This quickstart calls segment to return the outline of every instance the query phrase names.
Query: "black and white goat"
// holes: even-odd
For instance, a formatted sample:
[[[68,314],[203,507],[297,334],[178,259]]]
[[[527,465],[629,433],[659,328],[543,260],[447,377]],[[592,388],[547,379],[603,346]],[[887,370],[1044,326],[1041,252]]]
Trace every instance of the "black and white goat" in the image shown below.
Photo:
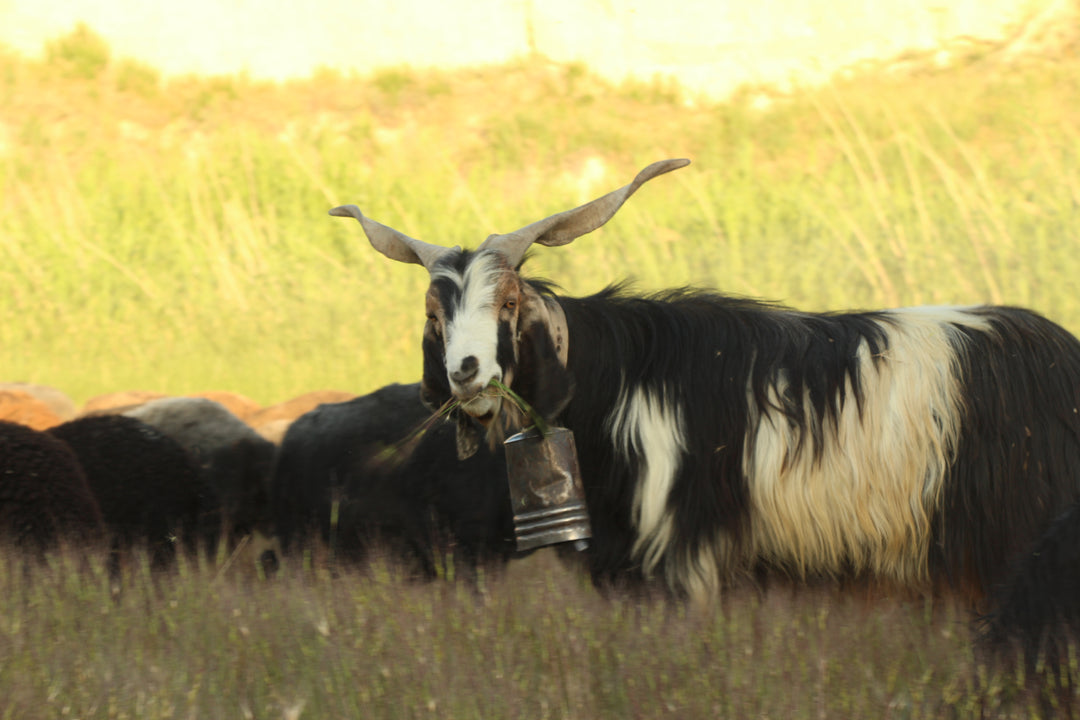
[[[357,218],[374,247],[393,260],[422,264],[430,274],[423,345],[425,399],[432,407],[457,398],[460,410],[496,433],[510,412],[487,388],[497,378],[547,416],[574,431],[594,536],[589,558],[595,580],[663,577],[674,591],[707,602],[734,573],[754,567],[780,568],[798,577],[862,575],[917,589],[946,588],[973,602],[983,597],[1010,565],[1080,493],[1080,343],[1067,331],[1031,311],[1009,307],[920,307],[869,312],[813,314],[702,290],[679,289],[638,297],[615,285],[589,298],[562,297],[518,274],[530,245],[561,246],[603,225],[645,181],[689,163],[670,159],[642,169],[632,183],[598,199],[504,235],[491,235],[473,252],[427,244],[366,218],[354,205],[335,208],[330,214]]]

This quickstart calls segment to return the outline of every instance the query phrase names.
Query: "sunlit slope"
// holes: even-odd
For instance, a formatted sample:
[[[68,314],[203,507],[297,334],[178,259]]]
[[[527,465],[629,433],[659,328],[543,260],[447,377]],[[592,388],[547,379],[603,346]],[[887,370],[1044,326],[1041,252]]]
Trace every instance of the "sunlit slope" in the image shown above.
[[[0,56],[0,378],[58,385],[79,400],[114,389],[150,389],[173,393],[228,388],[267,403],[323,386],[359,392],[418,377],[424,270],[390,262],[371,249],[356,222],[326,216],[333,204],[355,203],[375,219],[433,243],[471,245],[621,186],[651,160],[690,157],[692,166],[647,185],[605,228],[566,247],[537,249],[527,267],[573,293],[588,293],[627,276],[643,289],[698,283],[818,310],[924,303],[1008,303],[1028,305],[1080,332],[1078,235],[1080,196],[1080,63],[1066,55],[1053,63],[1007,63],[992,51],[943,70],[915,59],[903,72],[875,72],[791,97],[749,89],[727,104],[688,102],[679,88],[663,84],[609,85],[579,66],[534,61],[447,73],[395,69],[357,78],[329,73],[277,86],[230,76],[163,81],[152,68],[115,58],[94,34],[82,31],[54,43],[45,62]]]

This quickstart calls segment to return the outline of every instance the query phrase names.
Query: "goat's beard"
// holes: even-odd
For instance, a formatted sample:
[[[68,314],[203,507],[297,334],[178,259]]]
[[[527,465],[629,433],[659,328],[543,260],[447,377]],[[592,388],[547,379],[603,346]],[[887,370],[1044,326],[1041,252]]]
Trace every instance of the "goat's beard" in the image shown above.
[[[494,452],[507,436],[519,431],[523,427],[525,416],[513,403],[505,402],[502,397],[490,397],[491,403],[489,412],[478,417],[465,410],[465,404],[461,405],[457,413],[457,452],[460,460],[467,459],[478,451],[482,435],[486,441],[490,451]]]

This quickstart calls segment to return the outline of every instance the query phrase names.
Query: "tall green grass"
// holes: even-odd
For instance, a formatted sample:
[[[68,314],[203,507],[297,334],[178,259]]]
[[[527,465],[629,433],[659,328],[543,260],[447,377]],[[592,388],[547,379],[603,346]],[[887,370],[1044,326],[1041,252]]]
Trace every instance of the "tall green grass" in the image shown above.
[[[567,248],[538,249],[528,267],[572,293],[587,293],[629,276],[643,289],[700,283],[815,310],[924,303],[1011,302],[1030,306],[1079,331],[1077,236],[1080,178],[1080,78],[1076,60],[1011,68],[988,57],[966,59],[953,69],[869,73],[759,105],[769,92],[750,89],[724,104],[696,99],[668,84],[610,85],[581,68],[531,59],[492,68],[444,72],[389,69],[369,77],[323,72],[303,81],[269,85],[240,76],[163,79],[151,68],[112,56],[85,27],[53,43],[43,62],[0,54],[0,377],[54,384],[79,399],[117,389],[151,389],[174,393],[228,388],[267,403],[324,386],[363,392],[389,382],[418,379],[423,271],[389,262],[370,249],[357,224],[325,215],[329,207],[350,201],[384,223],[431,242],[471,245],[618,187],[654,159],[685,156],[694,164],[645,187],[606,228]]]

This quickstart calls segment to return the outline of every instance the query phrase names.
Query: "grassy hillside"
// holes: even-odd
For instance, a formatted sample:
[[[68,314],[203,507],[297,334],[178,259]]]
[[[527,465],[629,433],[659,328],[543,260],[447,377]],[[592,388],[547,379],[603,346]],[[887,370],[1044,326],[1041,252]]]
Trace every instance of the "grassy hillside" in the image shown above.
[[[227,388],[268,403],[323,386],[362,392],[392,381],[418,378],[424,271],[387,261],[371,249],[356,223],[326,216],[328,207],[351,201],[383,223],[432,242],[471,245],[618,187],[655,158],[690,157],[692,166],[650,184],[606,227],[568,247],[538,250],[529,266],[573,293],[589,293],[616,279],[633,276],[644,289],[694,282],[816,310],[928,303],[1002,302],[1029,305],[1079,331],[1077,228],[1080,202],[1080,61],[1006,65],[992,52],[962,58],[949,70],[916,60],[896,72],[874,71],[787,98],[750,88],[728,104],[699,101],[665,83],[610,86],[581,68],[534,61],[454,73],[417,73],[401,67],[359,78],[330,73],[278,86],[234,77],[161,78],[153,69],[118,57],[85,27],[53,42],[43,62],[0,55],[0,378],[54,384],[79,399],[110,390],[144,388],[174,393]]]

